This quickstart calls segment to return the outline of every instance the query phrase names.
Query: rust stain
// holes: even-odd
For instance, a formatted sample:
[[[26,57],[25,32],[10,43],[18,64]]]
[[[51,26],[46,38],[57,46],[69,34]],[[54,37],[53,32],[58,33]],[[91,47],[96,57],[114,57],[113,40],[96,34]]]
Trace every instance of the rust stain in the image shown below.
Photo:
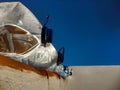
[[[14,34],[16,33],[21,34],[26,34],[28,32],[26,32],[22,30],[20,30],[22,29],[15,26],[9,25],[5,25],[4,28],[8,30],[10,32]]]
[[[16,61],[15,60],[5,56],[0,55],[0,65],[3,66],[7,66],[21,71],[21,73],[24,69],[27,70],[32,71],[38,74],[43,76],[47,76],[47,78],[54,76],[55,76],[60,79],[61,76],[56,73],[45,70],[39,70],[29,65]]]
[[[50,77],[55,76],[60,79],[60,75],[56,74],[58,73],[47,71],[48,76],[52,76]]]

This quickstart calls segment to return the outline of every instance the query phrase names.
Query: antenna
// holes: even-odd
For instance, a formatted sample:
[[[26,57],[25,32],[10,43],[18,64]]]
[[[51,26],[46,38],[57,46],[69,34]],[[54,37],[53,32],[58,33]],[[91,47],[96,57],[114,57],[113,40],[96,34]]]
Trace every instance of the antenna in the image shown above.
[[[44,28],[47,24],[49,20],[50,16],[46,16],[46,20],[44,24],[43,25]]]

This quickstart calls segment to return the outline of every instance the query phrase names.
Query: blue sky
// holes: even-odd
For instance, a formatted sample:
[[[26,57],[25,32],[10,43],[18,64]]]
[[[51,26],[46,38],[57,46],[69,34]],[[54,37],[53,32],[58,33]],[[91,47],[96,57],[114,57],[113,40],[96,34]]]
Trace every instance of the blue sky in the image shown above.
[[[120,1],[118,0],[67,0],[0,0],[1,1],[20,1],[27,7],[32,11],[39,21],[43,24],[47,15],[50,15],[50,21],[49,19],[48,27],[53,29],[53,44],[56,48],[57,50],[64,45],[65,49],[65,59],[64,64],[67,65],[119,65],[120,63],[120,5]]]

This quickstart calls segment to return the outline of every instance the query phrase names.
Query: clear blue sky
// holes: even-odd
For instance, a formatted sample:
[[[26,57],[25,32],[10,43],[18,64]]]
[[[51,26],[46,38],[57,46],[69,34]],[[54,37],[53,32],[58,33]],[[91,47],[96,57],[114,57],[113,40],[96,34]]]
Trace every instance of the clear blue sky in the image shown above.
[[[48,26],[54,30],[54,36],[53,45],[58,49],[63,46],[65,47],[65,59],[64,64],[67,65],[120,65],[120,0],[0,0],[1,1],[20,1],[31,10],[41,23],[43,24],[47,15],[50,15],[51,17],[49,21]]]

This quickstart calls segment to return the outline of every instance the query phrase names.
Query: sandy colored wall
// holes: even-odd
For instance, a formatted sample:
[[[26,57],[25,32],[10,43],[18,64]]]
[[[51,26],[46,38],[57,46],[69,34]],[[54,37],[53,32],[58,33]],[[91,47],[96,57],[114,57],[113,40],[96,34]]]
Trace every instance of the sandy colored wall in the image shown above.
[[[73,76],[72,76],[65,80],[63,78],[59,78],[55,76],[48,76],[50,77],[40,75],[32,71],[24,70],[22,72],[19,70],[14,69],[6,66],[0,66],[0,90],[120,90],[120,85],[119,87],[120,79],[120,66],[93,66],[87,67],[89,66],[79,67],[72,67],[73,69]]]
[[[72,67],[73,69],[73,76],[71,77],[69,77],[68,86],[68,90],[120,90],[120,66],[82,66],[84,67],[80,66],[82,67],[78,66],[80,67]]]
[[[50,72],[46,70],[38,70],[33,67],[28,65],[14,60],[4,56],[0,56],[0,90],[67,90],[66,84],[67,84],[65,79],[61,77],[57,74],[52,72]]]
[[[66,90],[65,81],[63,78],[59,78],[55,76],[49,76],[49,79],[47,76],[43,76],[31,71],[23,70],[22,72],[18,70],[16,70],[12,68],[4,66],[0,66],[0,90]]]
[[[57,74],[55,73],[44,70],[38,70],[26,64],[15,61],[14,60],[7,57],[1,56],[0,57],[0,90],[120,90],[120,84],[119,86],[120,80],[120,66],[77,66],[71,67],[73,70],[73,75],[69,77],[66,79],[64,79]]]

